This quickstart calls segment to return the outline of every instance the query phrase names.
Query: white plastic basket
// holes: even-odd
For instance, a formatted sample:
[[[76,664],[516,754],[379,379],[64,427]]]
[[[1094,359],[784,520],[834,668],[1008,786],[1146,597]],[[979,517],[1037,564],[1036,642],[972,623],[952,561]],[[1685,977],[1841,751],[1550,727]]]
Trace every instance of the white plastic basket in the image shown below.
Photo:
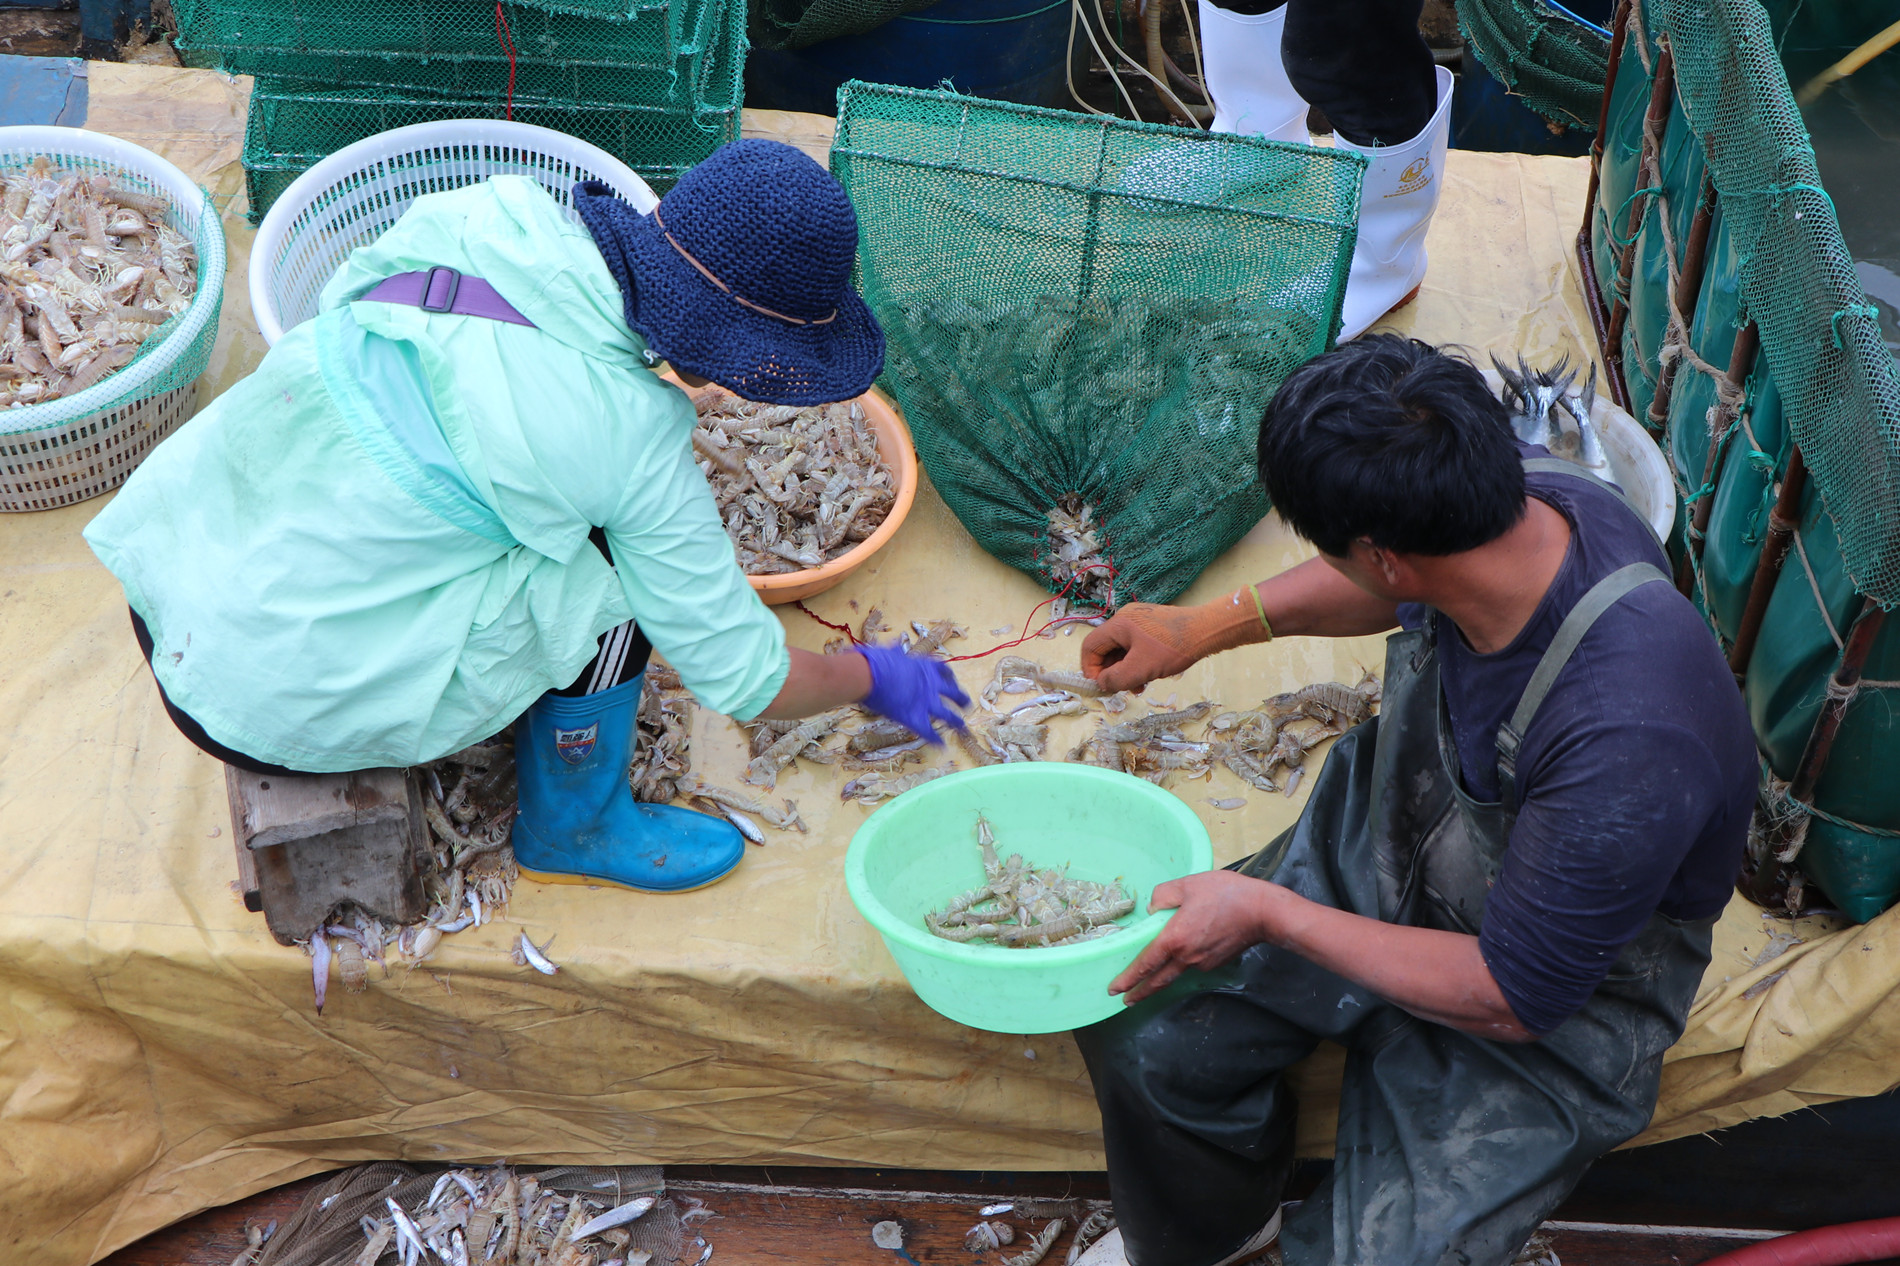
[[[1628,413],[1609,400],[1606,392],[1597,393],[1590,415],[1602,439],[1611,477],[1645,516],[1659,539],[1667,540],[1675,528],[1677,513],[1677,494],[1663,453],[1649,433]],[[1493,368],[1485,367],[1480,370],[1493,394],[1503,399],[1504,380]]]
[[[538,181],[573,216],[571,190],[580,180],[600,180],[643,214],[658,204],[657,196],[632,169],[594,145],[550,129],[521,123],[486,120],[445,120],[392,129],[340,149],[302,174],[276,199],[259,227],[250,256],[249,292],[254,317],[266,343],[275,344],[284,331],[316,315],[319,293],[352,251],[370,242],[395,223],[417,197],[477,183],[499,174],[522,174]]]
[[[168,224],[194,242],[198,263],[197,289],[190,307],[127,366],[71,397],[0,411],[0,512],[48,510],[85,500],[117,487],[150,449],[193,413],[197,379],[203,371],[216,338],[226,267],[225,243],[220,219],[207,194],[172,163],[139,146],[101,133],[54,126],[0,127],[0,168],[17,168],[44,154],[61,169],[108,173],[132,190],[163,197],[169,205]]]

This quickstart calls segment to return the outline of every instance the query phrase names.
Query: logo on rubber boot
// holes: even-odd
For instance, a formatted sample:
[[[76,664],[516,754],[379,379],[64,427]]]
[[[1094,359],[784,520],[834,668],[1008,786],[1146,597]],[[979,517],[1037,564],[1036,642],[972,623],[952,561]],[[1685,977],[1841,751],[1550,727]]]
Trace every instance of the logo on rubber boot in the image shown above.
[[[555,728],[554,733],[556,750],[562,760],[571,765],[579,765],[587,759],[595,747],[598,733],[598,722],[583,729],[566,730]]]
[[[1410,163],[1400,174],[1397,188],[1384,197],[1396,197],[1413,193],[1430,183],[1432,175],[1427,158],[1419,158]]]

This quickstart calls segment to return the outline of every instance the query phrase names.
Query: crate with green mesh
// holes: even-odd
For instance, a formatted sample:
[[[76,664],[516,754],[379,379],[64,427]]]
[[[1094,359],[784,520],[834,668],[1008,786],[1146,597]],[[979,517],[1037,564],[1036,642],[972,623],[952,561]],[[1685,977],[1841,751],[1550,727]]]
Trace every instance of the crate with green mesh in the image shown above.
[[[726,112],[739,105],[742,88],[745,12],[743,0],[709,0],[702,11],[714,23],[709,34],[691,41],[698,51],[682,54],[666,65],[610,64],[557,58],[476,56],[322,53],[282,49],[231,49],[219,55],[222,66],[229,73],[254,75],[284,82],[383,88],[402,93],[504,101],[511,90],[518,97],[546,103],[655,105]]]
[[[720,33],[724,8],[744,0],[671,0],[619,22],[541,11],[510,0],[500,5],[486,0],[175,0],[180,48],[195,54],[283,53],[322,57],[396,56],[454,60],[472,59],[507,64],[511,43],[516,57],[611,68],[669,69],[680,58],[706,53]]]
[[[1333,345],[1353,245],[1364,160],[1354,153],[1000,103],[938,92],[848,83],[842,90],[831,167],[850,195],[860,220],[860,284],[888,339],[885,384],[900,399],[934,486],[983,548],[1058,591],[1064,569],[1052,515],[1088,513],[1113,588],[1103,606],[1131,599],[1169,602],[1267,511],[1254,465],[1259,420],[1276,387],[1295,367]]]
[[[243,154],[252,220],[257,221],[294,178],[334,151],[382,131],[418,123],[455,118],[504,118],[503,103],[347,86],[318,87],[264,79],[254,86]],[[616,105],[587,106],[516,97],[512,113],[513,120],[550,128],[592,143],[631,166],[660,193],[671,187],[683,172],[738,135],[739,109],[681,108]]]

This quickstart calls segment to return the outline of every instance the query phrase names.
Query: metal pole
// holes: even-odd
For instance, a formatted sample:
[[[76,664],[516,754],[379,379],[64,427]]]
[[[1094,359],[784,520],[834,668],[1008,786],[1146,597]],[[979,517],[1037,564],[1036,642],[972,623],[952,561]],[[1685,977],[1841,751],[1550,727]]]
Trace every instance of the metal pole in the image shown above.
[[[1632,407],[1623,368],[1621,341],[1629,310],[1626,297],[1632,273],[1637,244],[1637,234],[1644,218],[1642,200],[1632,195],[1623,237],[1629,243],[1621,248],[1616,283],[1612,290],[1610,319],[1606,337],[1605,355],[1608,384],[1616,403],[1628,412]],[[1673,57],[1669,43],[1663,42],[1660,48],[1646,116],[1636,178],[1640,181],[1648,176],[1664,138],[1669,113],[1674,97]]]
[[[1798,445],[1792,448],[1788,468],[1771,514],[1769,527],[1755,571],[1743,616],[1729,654],[1729,666],[1739,682],[1745,679],[1766,609],[1784,562],[1799,518],[1807,476],[1804,460]]]
[[[1673,302],[1675,311],[1683,313],[1687,328],[1682,332],[1685,338],[1690,337],[1704,274],[1716,195],[1710,174],[1705,168],[1701,191],[1685,246]],[[1662,367],[1656,391],[1648,410],[1648,419],[1651,430],[1660,432],[1666,428],[1668,410],[1675,380],[1684,358],[1679,356]]]
[[[1633,0],[1619,0],[1612,23],[1613,34],[1606,67],[1606,81],[1600,108],[1598,129],[1590,150],[1591,168],[1582,224],[1575,243],[1581,289],[1601,353],[1607,362],[1609,347],[1607,340],[1607,312],[1597,283],[1592,243],[1592,233],[1600,182],[1600,173],[1612,97],[1624,48]]]
[[[1826,698],[1808,737],[1787,793],[1789,800],[1809,806],[1859,682],[1867,659],[1884,623],[1886,612],[1870,598],[1865,597],[1845,640],[1837,666],[1830,678]],[[1760,853],[1752,851],[1738,886],[1748,898],[1766,906],[1783,905],[1793,908],[1788,894],[1795,871],[1781,858],[1803,829],[1806,815],[1796,814],[1782,820],[1772,838],[1764,840]]]
[[[1694,570],[1692,559],[1699,561],[1704,551],[1705,536],[1712,514],[1714,484],[1719,477],[1727,449],[1724,435],[1740,413],[1741,405],[1721,402],[1717,406],[1710,425],[1709,445],[1701,483],[1697,491],[1702,493],[1691,514],[1691,529],[1685,542],[1684,556],[1678,571],[1678,587],[1684,595],[1693,598]],[[1759,331],[1752,319],[1736,332],[1725,380],[1733,394],[1741,394],[1759,350]]]
[[[1804,804],[1811,803],[1815,788],[1825,767],[1849,704],[1856,691],[1873,644],[1884,624],[1886,611],[1870,597],[1863,597],[1860,609],[1846,637],[1838,665],[1830,680],[1826,699],[1807,740],[1796,774],[1789,787],[1789,796]]]

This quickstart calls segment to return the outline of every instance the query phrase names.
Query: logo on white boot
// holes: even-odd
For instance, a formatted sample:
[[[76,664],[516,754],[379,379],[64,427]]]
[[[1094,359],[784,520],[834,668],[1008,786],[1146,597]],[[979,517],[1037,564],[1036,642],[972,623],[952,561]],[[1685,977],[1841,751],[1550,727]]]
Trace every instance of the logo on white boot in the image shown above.
[[[1384,197],[1395,197],[1407,195],[1415,192],[1429,184],[1432,177],[1428,156],[1415,159],[1400,173],[1397,188]]]
[[[566,730],[555,728],[554,733],[556,750],[561,759],[571,765],[578,765],[584,762],[595,748],[598,732],[598,722],[581,729]]]

